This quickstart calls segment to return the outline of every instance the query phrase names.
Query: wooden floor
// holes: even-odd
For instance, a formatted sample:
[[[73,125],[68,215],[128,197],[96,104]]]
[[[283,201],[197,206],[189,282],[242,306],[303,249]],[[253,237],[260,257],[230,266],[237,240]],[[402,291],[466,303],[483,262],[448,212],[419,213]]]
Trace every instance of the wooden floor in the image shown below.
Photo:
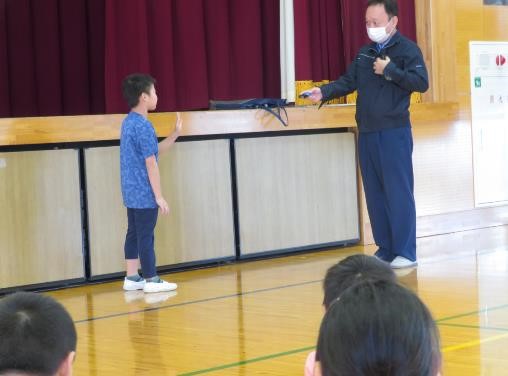
[[[57,291],[48,293],[63,303],[75,318],[78,334],[78,347],[74,375],[302,375],[305,357],[314,347],[322,312],[321,303],[322,297],[321,284],[324,273],[329,266],[349,254],[360,252],[372,253],[374,248],[352,247],[348,248],[224,266],[168,275],[167,279],[179,283],[178,292],[146,295],[140,292],[123,292],[119,281]],[[417,292],[430,308],[439,326],[444,356],[444,375],[508,375],[508,227],[493,228],[418,239],[420,266],[416,269],[399,273],[401,282]]]

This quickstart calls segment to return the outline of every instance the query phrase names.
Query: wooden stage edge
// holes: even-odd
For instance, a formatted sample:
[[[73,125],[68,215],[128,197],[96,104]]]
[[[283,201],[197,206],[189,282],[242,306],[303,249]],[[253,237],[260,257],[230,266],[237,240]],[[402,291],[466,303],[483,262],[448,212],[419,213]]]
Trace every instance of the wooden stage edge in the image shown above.
[[[318,110],[317,106],[299,107],[287,107],[289,126],[285,127],[272,115],[263,110],[196,111],[182,112],[184,123],[182,136],[197,136],[284,131],[313,130],[336,128],[355,128],[355,105],[327,105]],[[118,140],[121,123],[126,114],[112,114],[108,115],[90,115],[43,117],[8,118],[0,119],[0,146],[23,145]],[[447,102],[445,103],[420,103],[411,105],[411,115],[413,123],[421,121],[426,122],[439,122],[469,119],[469,112],[460,109],[458,103]],[[176,113],[172,112],[150,113],[149,118],[153,123],[158,135],[162,137],[168,135],[174,128]]]

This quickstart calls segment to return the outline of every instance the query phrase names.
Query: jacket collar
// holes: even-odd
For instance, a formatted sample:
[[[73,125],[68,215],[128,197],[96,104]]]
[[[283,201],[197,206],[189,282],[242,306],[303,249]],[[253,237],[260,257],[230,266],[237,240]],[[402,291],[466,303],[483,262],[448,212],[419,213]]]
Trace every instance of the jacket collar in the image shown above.
[[[383,50],[392,46],[399,42],[401,38],[401,35],[399,31],[397,29],[396,31],[390,38],[386,43],[382,49]],[[375,51],[377,54],[378,50],[378,43],[374,42],[372,42],[369,46],[369,50]]]

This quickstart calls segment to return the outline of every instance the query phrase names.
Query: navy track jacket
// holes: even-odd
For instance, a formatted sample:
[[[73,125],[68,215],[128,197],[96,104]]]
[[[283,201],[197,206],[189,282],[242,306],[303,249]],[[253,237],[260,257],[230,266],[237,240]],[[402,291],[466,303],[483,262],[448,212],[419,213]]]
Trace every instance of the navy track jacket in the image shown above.
[[[394,128],[410,126],[409,108],[411,92],[425,92],[428,88],[428,75],[421,51],[415,43],[403,36],[397,31],[383,49],[378,52],[376,43],[372,43],[361,48],[355,59],[344,74],[339,79],[321,87],[323,102],[346,95],[356,90],[358,94],[356,106],[356,121],[360,132],[371,132]],[[391,60],[384,70],[384,75],[378,75],[374,73],[373,65],[376,58],[382,56],[388,56]]]

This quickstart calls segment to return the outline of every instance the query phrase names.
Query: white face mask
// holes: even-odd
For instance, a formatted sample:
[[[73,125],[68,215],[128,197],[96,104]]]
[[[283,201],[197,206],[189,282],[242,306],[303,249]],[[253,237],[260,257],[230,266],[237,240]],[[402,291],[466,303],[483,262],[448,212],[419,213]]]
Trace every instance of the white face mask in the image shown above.
[[[387,25],[383,27],[373,27],[371,28],[367,27],[367,31],[369,38],[370,39],[374,42],[378,43],[382,43],[386,41],[389,37],[390,35],[391,34],[386,32],[386,28],[389,26]]]

